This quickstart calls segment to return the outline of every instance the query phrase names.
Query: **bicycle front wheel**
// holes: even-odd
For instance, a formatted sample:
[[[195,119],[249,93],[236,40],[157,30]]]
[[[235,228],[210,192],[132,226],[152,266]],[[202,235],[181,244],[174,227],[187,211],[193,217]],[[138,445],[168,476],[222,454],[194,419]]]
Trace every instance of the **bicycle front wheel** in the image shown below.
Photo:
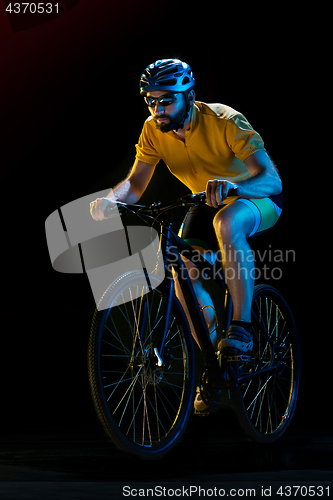
[[[257,285],[254,290],[252,309],[259,321],[252,320],[254,346],[252,356],[252,361],[238,367],[238,375],[244,379],[233,390],[233,398],[238,419],[245,432],[256,442],[265,443],[273,442],[282,437],[291,423],[295,411],[299,388],[300,376],[300,349],[297,330],[293,316],[287,303],[279,291],[268,285]],[[263,331],[263,326],[267,333],[269,340]],[[255,376],[246,379],[247,374]],[[269,372],[269,367],[277,367]]]
[[[152,459],[161,457],[173,448],[183,434],[192,410],[195,387],[195,358],[193,342],[185,314],[178,300],[174,298],[166,340],[162,367],[156,349],[159,344],[164,327],[167,296],[157,289],[149,289],[142,273],[134,271],[123,275],[108,288],[102,299],[107,308],[101,311],[96,311],[93,319],[88,350],[88,366],[90,386],[95,409],[105,431],[112,440],[122,451],[133,454],[141,458]],[[154,277],[150,282],[154,287]]]

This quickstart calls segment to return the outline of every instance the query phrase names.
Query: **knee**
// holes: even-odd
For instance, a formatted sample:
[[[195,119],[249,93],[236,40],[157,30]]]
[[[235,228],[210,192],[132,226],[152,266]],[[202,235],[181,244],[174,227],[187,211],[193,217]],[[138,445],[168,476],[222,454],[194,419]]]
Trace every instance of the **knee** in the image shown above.
[[[213,222],[214,229],[216,234],[218,238],[220,238],[224,241],[230,240],[232,237],[234,224],[233,222],[233,218],[226,213],[227,211],[224,209],[219,212],[215,215]]]

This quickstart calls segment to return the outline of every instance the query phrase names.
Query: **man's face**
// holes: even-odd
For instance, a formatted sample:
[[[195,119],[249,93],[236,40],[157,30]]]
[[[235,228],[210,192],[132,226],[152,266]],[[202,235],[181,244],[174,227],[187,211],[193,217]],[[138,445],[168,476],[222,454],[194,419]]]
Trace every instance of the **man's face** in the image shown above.
[[[164,133],[168,132],[172,130],[177,130],[183,122],[186,115],[186,105],[183,93],[174,94],[175,100],[171,104],[167,106],[163,106],[158,101],[149,107],[150,112],[152,116],[157,129]],[[173,94],[165,91],[155,91],[147,93],[147,97],[158,98],[162,96],[169,96]]]

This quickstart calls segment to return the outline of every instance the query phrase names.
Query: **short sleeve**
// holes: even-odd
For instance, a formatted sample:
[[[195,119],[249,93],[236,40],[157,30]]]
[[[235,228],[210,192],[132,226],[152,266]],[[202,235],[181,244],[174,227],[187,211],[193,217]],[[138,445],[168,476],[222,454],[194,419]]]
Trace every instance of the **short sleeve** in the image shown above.
[[[265,150],[264,143],[260,135],[254,130],[246,119],[242,114],[238,113],[228,119],[226,130],[226,138],[229,146],[232,150],[237,158],[244,162],[245,159],[253,153],[259,150]]]
[[[144,124],[142,131],[137,144],[136,145],[136,159],[137,159],[146,163],[156,165],[161,158],[157,151],[154,147],[153,142],[150,136],[149,131],[149,126],[147,120]]]

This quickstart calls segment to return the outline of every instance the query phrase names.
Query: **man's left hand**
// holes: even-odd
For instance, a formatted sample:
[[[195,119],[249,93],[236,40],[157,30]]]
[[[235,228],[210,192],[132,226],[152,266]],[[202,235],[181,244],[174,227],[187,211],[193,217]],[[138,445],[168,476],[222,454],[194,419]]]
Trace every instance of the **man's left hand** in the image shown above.
[[[213,180],[209,180],[207,184],[206,191],[206,203],[210,206],[217,208],[219,205],[223,205],[223,201],[227,198],[229,190],[236,187],[233,183],[225,180],[219,180],[215,179]]]

